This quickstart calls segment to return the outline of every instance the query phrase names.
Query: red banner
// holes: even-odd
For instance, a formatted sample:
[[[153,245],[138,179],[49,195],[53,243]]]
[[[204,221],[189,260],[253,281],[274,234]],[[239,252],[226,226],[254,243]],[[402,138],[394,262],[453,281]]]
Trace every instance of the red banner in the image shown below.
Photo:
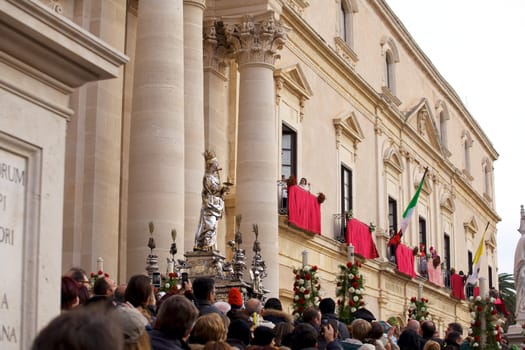
[[[376,246],[374,242],[370,231],[369,226],[358,220],[354,218],[347,221],[346,234],[346,238],[347,246],[350,242],[354,247],[354,253],[358,254],[362,256],[367,259],[373,259],[379,256]]]
[[[288,187],[288,221],[295,226],[306,231],[312,232],[317,234],[321,234],[321,222],[320,205],[316,196],[298,186],[295,185]]]
[[[398,267],[398,271],[411,277],[416,277],[414,270],[414,260],[413,249],[403,244],[398,244],[396,250],[396,262]]]

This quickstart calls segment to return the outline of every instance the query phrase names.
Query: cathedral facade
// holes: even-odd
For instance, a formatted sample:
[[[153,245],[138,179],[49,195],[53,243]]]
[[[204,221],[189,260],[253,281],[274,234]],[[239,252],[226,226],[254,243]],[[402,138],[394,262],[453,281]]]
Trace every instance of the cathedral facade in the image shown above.
[[[291,312],[293,269],[301,265],[302,251],[308,251],[308,263],[318,265],[323,295],[335,297],[337,265],[347,262],[346,217],[352,217],[368,225],[379,256],[373,259],[362,258],[366,306],[380,320],[394,316],[405,322],[410,299],[421,291],[429,301],[430,312],[440,329],[452,321],[469,322],[467,302],[450,298],[447,270],[471,272],[475,252],[481,243],[486,249],[479,276],[487,277],[490,286],[497,287],[497,263],[494,164],[499,155],[454,90],[440,74],[384,0],[41,0],[46,11],[124,54],[128,59],[113,79],[91,82],[72,90],[68,104],[73,112],[67,123],[65,138],[61,270],[76,266],[94,272],[98,258],[103,257],[105,270],[122,284],[132,275],[145,272],[150,221],[155,224],[154,236],[162,272],[172,243],[177,243],[179,258],[193,249],[199,220],[205,150],[213,150],[221,166],[221,180],[233,184],[225,197],[224,215],[218,224],[217,249],[228,255],[228,243],[235,235],[235,215],[242,215],[240,229],[250,262],[253,242],[252,224],[258,225],[260,249],[269,275],[262,281],[272,296],[279,296]],[[401,242],[409,248],[424,246],[423,254],[432,247],[441,257],[443,285],[433,283],[418,269],[416,256],[413,277],[399,274],[388,249],[389,233],[400,230],[401,218],[428,168],[414,214]],[[305,177],[312,195],[324,194],[325,199],[320,206],[320,235],[290,224],[279,180]],[[178,232],[173,242],[171,230]]]

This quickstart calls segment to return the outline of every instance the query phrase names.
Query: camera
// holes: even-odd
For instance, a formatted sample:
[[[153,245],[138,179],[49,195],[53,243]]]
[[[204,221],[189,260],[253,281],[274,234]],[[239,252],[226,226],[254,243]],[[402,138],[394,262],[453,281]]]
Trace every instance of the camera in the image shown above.
[[[153,272],[152,277],[152,285],[156,288],[160,288],[161,282],[161,276],[160,272]]]

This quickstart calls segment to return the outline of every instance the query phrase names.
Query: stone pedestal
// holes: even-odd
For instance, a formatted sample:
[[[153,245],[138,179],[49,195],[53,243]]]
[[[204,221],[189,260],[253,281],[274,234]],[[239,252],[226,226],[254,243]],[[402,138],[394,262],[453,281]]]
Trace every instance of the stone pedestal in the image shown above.
[[[189,268],[188,274],[191,280],[201,277],[207,277],[215,280],[216,294],[216,301],[227,301],[228,297],[228,293],[231,288],[239,288],[244,296],[248,295],[248,290],[251,288],[249,284],[240,280],[232,280],[229,272],[223,270],[225,263],[225,257],[218,251],[201,252],[201,251],[185,252],[186,262]]]

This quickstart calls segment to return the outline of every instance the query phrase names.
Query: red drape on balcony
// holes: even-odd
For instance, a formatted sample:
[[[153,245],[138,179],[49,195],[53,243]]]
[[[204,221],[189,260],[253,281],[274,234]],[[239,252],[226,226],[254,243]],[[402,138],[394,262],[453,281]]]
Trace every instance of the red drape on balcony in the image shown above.
[[[433,265],[432,259],[429,259],[427,267],[428,275],[428,280],[433,283],[439,286],[443,287],[444,285],[442,272],[441,265],[438,265],[437,269],[436,267],[435,269]]]
[[[297,227],[317,234],[321,234],[321,222],[320,205],[316,196],[295,185],[288,187],[288,219],[290,223]]]
[[[354,247],[354,253],[358,254],[362,256],[367,259],[373,259],[379,256],[376,246],[374,242],[370,231],[369,226],[358,220],[354,218],[347,221],[346,234],[346,238],[347,246],[350,242]]]
[[[403,244],[398,244],[396,250],[396,262],[398,267],[398,271],[402,273],[412,277],[416,277],[414,270],[414,260],[413,249]]]
[[[465,294],[465,286],[463,276],[455,273],[451,275],[451,282],[452,296],[461,300],[465,300],[466,299]]]

